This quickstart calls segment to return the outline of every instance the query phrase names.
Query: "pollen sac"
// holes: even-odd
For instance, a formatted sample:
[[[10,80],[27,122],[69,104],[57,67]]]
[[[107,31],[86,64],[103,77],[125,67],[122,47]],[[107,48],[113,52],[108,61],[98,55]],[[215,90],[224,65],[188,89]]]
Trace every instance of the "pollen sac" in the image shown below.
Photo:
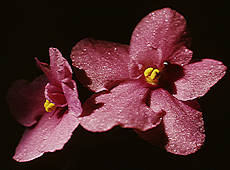
[[[45,104],[44,102],[44,107],[46,111],[47,112],[51,112],[55,110],[56,108],[55,104],[50,102],[50,101],[46,99]]]
[[[155,69],[151,67],[150,67],[146,69],[145,68],[144,74],[146,82],[152,85],[156,85],[158,83],[159,75],[160,71],[159,70],[155,68]]]

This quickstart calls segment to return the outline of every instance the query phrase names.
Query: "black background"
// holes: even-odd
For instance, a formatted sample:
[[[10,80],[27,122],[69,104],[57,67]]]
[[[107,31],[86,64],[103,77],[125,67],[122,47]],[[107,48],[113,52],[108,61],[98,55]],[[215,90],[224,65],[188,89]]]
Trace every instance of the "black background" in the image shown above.
[[[23,132],[24,128],[16,122],[10,114],[5,99],[6,93],[9,86],[12,82],[18,79],[22,79],[32,80],[42,72],[35,66],[34,57],[42,57],[47,56],[47,60],[42,60],[48,63],[48,47],[57,47],[65,57],[69,56],[72,48],[76,42],[86,37],[91,37],[98,39],[118,42],[128,44],[133,30],[138,22],[151,11],[165,7],[171,7],[184,15],[188,22],[188,27],[191,32],[192,42],[192,48],[194,52],[194,57],[201,58],[214,58],[218,60],[223,61],[225,65],[229,66],[229,28],[228,24],[230,17],[227,1],[168,1],[152,0],[147,1],[141,0],[137,1],[94,1],[80,0],[70,1],[66,0],[60,1],[43,0],[37,1],[27,1],[15,0],[1,6],[1,34],[1,85],[1,124],[0,128],[1,138],[0,152],[1,158],[0,169],[7,170],[23,170],[27,169],[38,170],[43,169],[70,170],[74,169],[79,170],[97,169],[116,170],[128,170],[175,169],[180,170],[185,169],[189,170],[198,169],[202,170],[209,169],[225,169],[229,164],[229,126],[230,122],[229,99],[229,73],[220,81],[203,97],[199,100],[203,111],[206,131],[206,141],[203,147],[197,153],[187,156],[179,156],[168,153],[149,144],[138,137],[132,130],[126,129],[122,129],[117,127],[106,133],[92,133],[85,131],[82,127],[77,128],[71,139],[65,146],[63,150],[53,153],[49,153],[33,161],[26,163],[17,163],[11,158]],[[80,96],[83,101],[88,94],[78,85],[80,89]]]

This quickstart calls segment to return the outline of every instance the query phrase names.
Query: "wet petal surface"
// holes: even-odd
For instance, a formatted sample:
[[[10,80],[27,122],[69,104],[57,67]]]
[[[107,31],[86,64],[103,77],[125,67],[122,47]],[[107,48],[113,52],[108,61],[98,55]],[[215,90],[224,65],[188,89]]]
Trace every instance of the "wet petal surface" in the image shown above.
[[[44,73],[45,73],[49,80],[50,84],[57,86],[60,86],[61,80],[63,80],[65,78],[72,78],[72,70],[66,59],[65,59],[57,48],[51,48],[49,49],[50,61],[50,65],[47,64],[39,61],[37,58],[35,58],[38,65]]]
[[[138,83],[139,82],[131,81],[133,82],[128,82],[119,85],[107,93],[103,93],[94,95],[85,103],[83,107],[84,109],[83,116],[80,121],[82,126],[86,129],[90,131],[99,132],[106,131],[117,125],[120,125],[125,128],[133,128],[142,130],[146,130],[156,126],[160,123],[162,114],[161,111],[155,112],[146,105],[145,100],[146,95],[149,90]]]
[[[59,150],[63,148],[64,144],[69,140],[72,134],[72,133],[78,125],[79,124],[78,120],[74,114],[69,112],[70,113],[66,113],[60,117],[60,115],[58,115],[58,112],[55,113],[51,112],[53,113],[48,113],[44,114],[38,123],[33,127],[26,129],[21,139],[19,144],[16,149],[16,152],[13,158],[18,161],[20,162],[24,162],[29,161],[41,156],[42,155],[46,152],[54,152],[55,150]]]
[[[133,32],[130,44],[130,55],[133,59],[138,61],[139,63],[143,64],[147,61],[159,67],[163,64],[164,61],[168,61],[174,64],[187,64],[191,60],[191,56],[189,50],[185,50],[189,40],[186,37],[186,22],[183,16],[173,10],[169,8],[163,8],[165,9],[158,10],[151,13],[142,19]],[[181,54],[178,53],[183,53],[183,55]],[[183,50],[180,48],[184,48]]]
[[[223,65],[222,62],[210,59],[203,59],[202,61],[190,64],[187,65],[183,67],[184,76],[180,79],[176,81],[175,82],[176,95],[175,93],[174,95],[177,99],[185,101],[187,100],[191,100],[202,96],[208,92],[210,88],[220,80],[225,74],[226,70],[226,66]]]
[[[82,109],[80,99],[79,101],[77,87],[75,81],[72,80],[67,78],[62,81],[62,87],[64,94],[65,97],[68,105],[68,110],[76,116],[78,116],[82,113]]]
[[[196,102],[189,101],[189,103],[185,103],[176,99],[166,91],[162,89],[158,89],[153,91],[152,90],[151,99],[151,103],[150,107],[156,112],[162,110],[165,112],[162,123],[156,128],[151,129],[151,130],[141,134],[142,137],[147,140],[151,143],[161,145],[163,144],[167,151],[175,154],[184,155],[190,154],[195,152],[201,147],[203,143],[205,138],[204,129],[204,123],[202,117],[202,113],[194,108],[199,108]]]
[[[120,81],[129,78],[128,65],[129,61],[128,46],[116,43],[104,41],[95,40],[91,39],[83,39],[74,46],[72,50],[71,57],[74,66],[81,70],[76,73],[79,79],[84,85],[89,87],[92,90],[98,92],[105,89],[109,89],[116,81]]]

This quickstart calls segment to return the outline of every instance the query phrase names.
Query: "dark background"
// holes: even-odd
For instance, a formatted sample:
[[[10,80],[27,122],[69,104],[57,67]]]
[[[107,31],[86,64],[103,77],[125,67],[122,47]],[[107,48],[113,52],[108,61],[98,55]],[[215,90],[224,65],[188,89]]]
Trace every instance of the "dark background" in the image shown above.
[[[165,7],[171,7],[184,15],[188,22],[188,27],[191,32],[192,42],[192,48],[194,51],[194,56],[198,58],[214,58],[218,60],[223,61],[225,65],[229,66],[229,28],[228,24],[230,17],[227,1],[170,1],[152,0],[147,1],[141,0],[137,1],[92,1],[80,0],[70,1],[66,0],[60,1],[42,0],[38,1],[16,0],[1,5],[1,56],[1,114],[1,124],[0,128],[1,138],[0,153],[1,157],[0,169],[5,170],[23,170],[27,169],[36,170],[46,169],[65,170],[70,170],[74,169],[79,170],[97,169],[114,170],[128,170],[175,169],[180,170],[184,169],[191,170],[226,169],[229,165],[229,126],[230,122],[229,99],[229,73],[210,90],[208,94],[199,100],[203,111],[206,131],[206,141],[203,147],[196,153],[185,157],[171,154],[164,151],[149,144],[141,139],[131,130],[127,129],[115,128],[108,132],[104,133],[92,133],[85,131],[82,127],[77,128],[71,139],[65,146],[63,150],[53,153],[49,153],[31,162],[25,163],[17,163],[11,158],[23,132],[24,128],[16,122],[10,114],[5,99],[6,93],[8,88],[12,82],[18,79],[22,79],[32,80],[42,72],[35,66],[34,57],[42,57],[47,56],[47,60],[42,60],[48,63],[48,47],[57,47],[66,58],[70,55],[71,49],[78,41],[86,37],[92,37],[96,39],[113,41],[128,44],[133,30],[138,22],[151,11]],[[83,101],[87,95],[86,91],[81,91],[80,96]]]

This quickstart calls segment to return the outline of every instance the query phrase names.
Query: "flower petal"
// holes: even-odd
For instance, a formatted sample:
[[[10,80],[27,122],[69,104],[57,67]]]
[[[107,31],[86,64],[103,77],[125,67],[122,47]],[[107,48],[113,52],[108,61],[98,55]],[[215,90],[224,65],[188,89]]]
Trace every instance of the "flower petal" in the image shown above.
[[[75,45],[72,50],[71,57],[74,66],[79,69],[84,70],[84,74],[77,73],[79,79],[84,85],[89,87],[92,90],[98,92],[110,87],[114,82],[122,80],[129,78],[128,68],[129,58],[128,50],[129,46],[116,43],[104,41],[95,40],[87,38],[82,40]]]
[[[175,50],[175,52],[167,59],[166,60],[173,64],[177,64],[182,66],[188,64],[192,58],[193,54],[194,53],[185,46],[181,46],[179,49]]]
[[[50,70],[50,66],[46,63],[41,62],[38,60],[39,59],[35,57],[36,64],[38,65],[38,66],[43,72],[45,74],[49,80],[49,82],[55,82],[55,79],[52,75],[51,71]]]
[[[209,59],[203,59],[202,61],[190,64],[184,66],[184,76],[180,79],[176,81],[175,82],[176,94],[173,95],[177,98],[177,99],[185,101],[187,100],[191,100],[202,96],[208,92],[210,88],[211,87],[215,84],[223,77],[225,73],[227,68],[220,62],[215,60]]]
[[[79,124],[78,120],[75,115],[71,113],[67,113],[65,114],[61,117],[58,116],[58,112],[54,113],[48,113],[44,114],[36,126],[26,129],[20,142],[16,149],[16,152],[13,158],[19,162],[24,162],[32,160],[41,156],[46,152],[54,152],[55,150],[59,150],[63,148],[64,144],[69,140],[72,134],[72,133],[78,125]]]
[[[65,97],[67,102],[69,111],[73,113],[75,116],[79,116],[82,112],[82,109],[80,100],[78,98],[78,94],[77,87],[75,81],[74,81],[71,79],[70,79],[67,78],[62,81],[62,87],[64,94]]]
[[[12,85],[9,89],[7,96],[7,100],[9,107],[10,111],[15,118],[18,122],[25,126],[31,126],[36,123],[40,116],[46,113],[46,112],[43,105],[44,105],[45,99],[44,92],[45,86],[48,82],[46,77],[47,76],[44,75],[37,77],[33,82],[29,83],[28,81],[24,80],[18,80],[12,84]]]
[[[49,100],[50,102],[55,104],[55,105],[59,107],[63,107],[67,105],[67,102],[65,97],[63,91],[62,87],[56,86],[49,83],[47,83],[47,85],[45,87],[45,92],[44,90],[45,96],[45,98]]]
[[[72,79],[72,70],[67,60],[65,59],[57,48],[51,48],[49,49],[50,61],[50,66],[52,73],[52,74],[57,76],[57,80],[61,81],[66,78],[68,78]]]
[[[190,62],[191,56],[189,50],[185,47],[188,43],[188,39],[186,37],[186,21],[182,15],[173,10],[169,8],[163,8],[165,9],[158,10],[151,13],[142,19],[133,32],[130,44],[130,55],[134,60],[138,60],[140,64],[144,64],[146,60],[150,60],[153,65],[160,67],[163,63],[165,61],[171,62],[173,64],[186,64]],[[178,55],[178,50],[182,52],[183,50],[180,48],[184,48],[183,55]],[[177,52],[177,56],[175,56]]]
[[[201,147],[203,143],[205,138],[204,129],[204,125],[202,117],[202,113],[196,110],[197,104],[192,102],[186,103],[178,100],[172,96],[166,91],[162,89],[157,89],[152,92],[151,97],[151,103],[150,107],[156,112],[162,110],[166,112],[161,125],[146,132],[142,132],[141,135],[144,139],[148,140],[151,143],[156,144],[156,143],[165,145],[166,150],[172,153],[182,155],[187,155],[195,152]]]
[[[80,124],[86,129],[95,132],[99,132],[106,131],[117,125],[120,125],[125,128],[133,128],[142,130],[146,130],[156,126],[161,122],[162,112],[156,113],[154,112],[146,105],[145,100],[148,89],[143,87],[141,84],[135,81],[131,82],[127,82],[119,85],[111,90],[111,92],[98,94],[94,95],[88,100],[86,102],[83,107],[84,108],[83,113],[84,117],[80,118]]]
[[[72,70],[69,64],[66,59],[65,59],[57,48],[51,48],[49,49],[50,61],[50,67],[48,64],[40,62],[36,57],[35,59],[38,65],[41,69],[46,75],[48,78],[50,83],[57,86],[60,86],[60,82],[65,78],[72,78]]]

